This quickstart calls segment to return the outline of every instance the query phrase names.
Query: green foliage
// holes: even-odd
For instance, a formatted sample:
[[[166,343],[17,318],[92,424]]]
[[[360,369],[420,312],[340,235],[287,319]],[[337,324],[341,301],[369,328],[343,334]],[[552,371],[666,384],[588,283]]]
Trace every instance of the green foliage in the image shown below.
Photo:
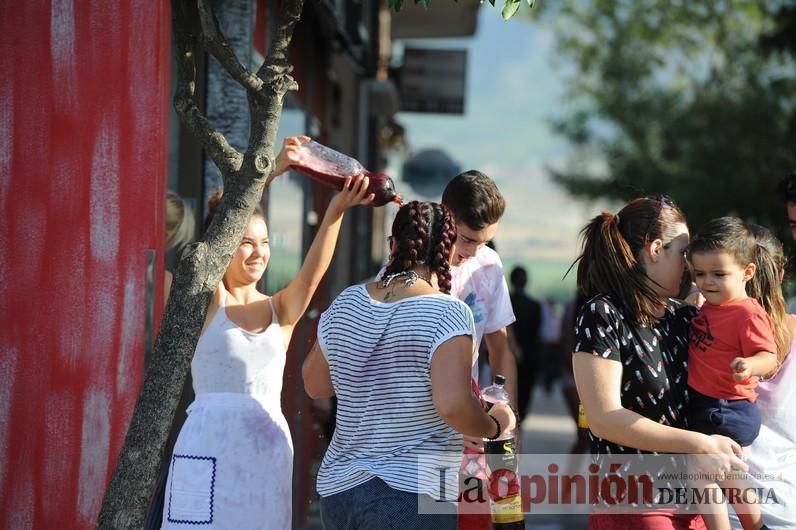
[[[521,0],[505,0],[502,10],[501,14],[504,20],[509,20],[518,10],[521,4]]]
[[[388,0],[388,8],[398,12],[403,8],[405,0]],[[426,9],[429,5],[431,0],[413,0],[415,5],[421,4]]]
[[[504,20],[508,20],[518,12],[522,0],[505,0],[501,12],[501,14]],[[405,0],[388,0],[388,7],[397,12],[403,8]],[[414,5],[422,4],[424,8],[430,4],[431,0],[414,0]],[[529,8],[533,8],[536,0],[526,0]],[[494,7],[496,3],[496,0],[488,0],[490,4]],[[436,0],[439,1],[446,1],[444,0]]]
[[[545,5],[542,21],[555,25],[559,54],[574,62],[574,70],[568,74],[569,90],[567,107],[554,123],[555,129],[577,147],[578,154],[562,169],[551,169],[552,179],[578,198],[610,197],[623,199],[660,192],[670,195],[684,209],[693,228],[714,217],[731,213],[776,228],[783,226],[783,203],[775,194],[776,182],[796,167],[796,67],[792,57],[777,51],[767,52],[758,43],[778,27],[779,1],[715,0],[696,2],[665,0],[568,0]]]

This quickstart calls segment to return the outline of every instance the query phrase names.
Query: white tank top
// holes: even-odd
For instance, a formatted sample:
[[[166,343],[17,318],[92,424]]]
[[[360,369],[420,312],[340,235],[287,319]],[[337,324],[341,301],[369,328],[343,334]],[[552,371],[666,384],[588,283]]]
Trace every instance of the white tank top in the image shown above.
[[[272,322],[266,329],[259,333],[251,332],[241,328],[231,321],[227,315],[225,305],[226,293],[217,311],[204,333],[199,339],[191,366],[194,390],[197,395],[207,393],[241,393],[254,396],[265,405],[279,411],[284,368],[286,359],[286,345],[271,298],[268,299],[272,312]]]

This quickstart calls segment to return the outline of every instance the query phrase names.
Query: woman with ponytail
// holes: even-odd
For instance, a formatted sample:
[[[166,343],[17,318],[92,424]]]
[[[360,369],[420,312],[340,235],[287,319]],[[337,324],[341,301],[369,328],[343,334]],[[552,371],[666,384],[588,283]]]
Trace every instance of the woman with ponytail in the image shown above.
[[[663,196],[634,199],[615,215],[605,212],[591,220],[582,231],[582,252],[578,259],[578,290],[588,297],[576,320],[573,368],[579,396],[589,425],[592,450],[596,463],[602,463],[610,455],[625,455],[629,463],[642,453],[665,453],[706,454],[708,471],[722,473],[735,469],[746,470],[746,465],[737,457],[742,452],[737,443],[723,436],[711,436],[686,430],[685,413],[688,397],[686,381],[689,323],[696,314],[695,308],[676,301],[686,272],[685,252],[689,241],[689,234],[683,213],[673,202]],[[701,529],[705,524],[700,516],[682,512],[656,511],[616,514],[597,508],[588,521],[591,529]]]
[[[321,517],[325,530],[357,528],[457,529],[457,520],[454,506],[445,514],[418,513],[420,502],[439,510],[441,494],[445,500],[458,493],[457,469],[460,459],[463,434],[474,437],[495,439],[515,428],[515,416],[506,404],[497,404],[486,414],[471,390],[471,373],[476,353],[474,346],[475,327],[469,306],[449,294],[451,287],[450,265],[457,233],[450,211],[442,204],[414,201],[402,207],[395,217],[390,238],[391,256],[382,278],[375,282],[352,286],[342,292],[320,318],[317,342],[306,359],[302,369],[306,392],[313,398],[338,397],[336,428],[317,477],[317,489],[321,497]],[[418,461],[418,455],[452,455],[451,470],[443,475],[429,465],[427,471]]]

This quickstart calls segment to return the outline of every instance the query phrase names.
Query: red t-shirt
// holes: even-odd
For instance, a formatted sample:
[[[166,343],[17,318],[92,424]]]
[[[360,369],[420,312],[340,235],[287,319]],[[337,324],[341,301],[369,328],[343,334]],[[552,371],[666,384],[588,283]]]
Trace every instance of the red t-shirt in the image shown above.
[[[698,314],[691,322],[689,337],[688,374],[688,385],[700,393],[719,399],[747,399],[754,402],[757,396],[756,392],[757,378],[753,377],[739,382],[734,380],[730,362],[737,357],[749,357],[761,351],[776,352],[775,331],[770,317],[754,298],[747,298],[743,300],[718,306],[705,303]]]

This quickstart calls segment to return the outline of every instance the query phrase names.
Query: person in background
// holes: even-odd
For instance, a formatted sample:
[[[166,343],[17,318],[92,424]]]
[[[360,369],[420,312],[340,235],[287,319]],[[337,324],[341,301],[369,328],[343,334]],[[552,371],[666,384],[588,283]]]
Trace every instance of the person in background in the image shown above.
[[[579,454],[589,451],[589,443],[588,428],[579,422],[581,408],[572,368],[571,356],[575,346],[575,337],[574,332],[577,315],[589,297],[579,294],[566,304],[561,324],[561,354],[562,363],[561,367],[562,393],[569,413],[576,427],[576,439],[569,452],[573,454]]]
[[[195,231],[195,220],[193,212],[182,197],[173,192],[169,191],[166,197],[166,252],[165,261],[163,306],[167,303],[173,280],[173,267],[175,262],[180,256],[184,247],[194,239]],[[144,530],[153,530],[161,527],[169,460],[176,438],[174,426],[179,429],[186,419],[185,408],[193,398],[193,394],[190,379],[190,374],[187,375],[171,431],[166,446],[166,450],[162,460],[159,480],[151,500],[150,505],[144,525]]]
[[[749,228],[763,251],[758,253],[755,261],[757,268],[756,275],[746,284],[748,295],[758,301],[770,316],[775,326],[778,368],[770,377],[758,383],[756,403],[761,415],[761,428],[758,436],[745,452],[745,458],[749,466],[748,485],[765,493],[774,493],[777,502],[762,502],[759,506],[763,519],[771,530],[796,530],[796,416],[792,411],[792,406],[796,401],[796,316],[787,313],[781,286],[787,262],[781,242],[767,229],[758,225],[748,224]],[[733,528],[739,530],[743,527],[736,513],[730,513],[730,520]]]
[[[779,182],[777,190],[781,199],[784,201],[787,220],[790,230],[792,239],[796,241],[796,171],[793,171]],[[789,305],[788,310],[790,314],[796,314],[796,298],[792,297],[789,301]]]
[[[193,240],[195,232],[195,218],[192,210],[178,194],[168,191],[166,199],[166,253],[172,253],[177,260],[184,247]],[[173,279],[173,272],[167,260],[164,281],[164,305],[168,299]]]
[[[317,476],[317,489],[321,497],[321,517],[325,530],[371,529],[452,530],[458,526],[455,508],[444,514],[419,514],[419,503],[438,498],[440,476],[433,469],[423,470],[418,455],[461,454],[462,433],[474,437],[495,439],[514,428],[516,423],[513,412],[505,403],[492,407],[487,415],[471,388],[472,372],[476,354],[473,315],[465,303],[449,295],[451,287],[450,261],[457,230],[449,211],[440,204],[413,201],[400,208],[392,224],[390,260],[381,278],[374,282],[352,286],[342,292],[320,318],[317,341],[302,366],[305,391],[314,399],[338,396],[336,429]],[[450,476],[446,491],[455,491],[458,484],[455,476]]]
[[[556,381],[561,377],[561,325],[562,319],[559,313],[557,300],[549,296],[542,305],[541,318],[541,333],[542,369],[545,390],[549,395]]]
[[[779,182],[777,189],[781,197],[785,202],[787,218],[791,233],[792,238],[796,241],[796,171],[793,171]]]
[[[526,269],[521,266],[515,266],[510,273],[511,293],[510,298],[513,310],[517,321],[511,325],[511,330],[519,348],[518,379],[518,411],[521,422],[528,413],[532,403],[533,394],[536,381],[542,361],[539,349],[540,345],[539,338],[541,322],[541,304],[527,294],[528,275]]]

